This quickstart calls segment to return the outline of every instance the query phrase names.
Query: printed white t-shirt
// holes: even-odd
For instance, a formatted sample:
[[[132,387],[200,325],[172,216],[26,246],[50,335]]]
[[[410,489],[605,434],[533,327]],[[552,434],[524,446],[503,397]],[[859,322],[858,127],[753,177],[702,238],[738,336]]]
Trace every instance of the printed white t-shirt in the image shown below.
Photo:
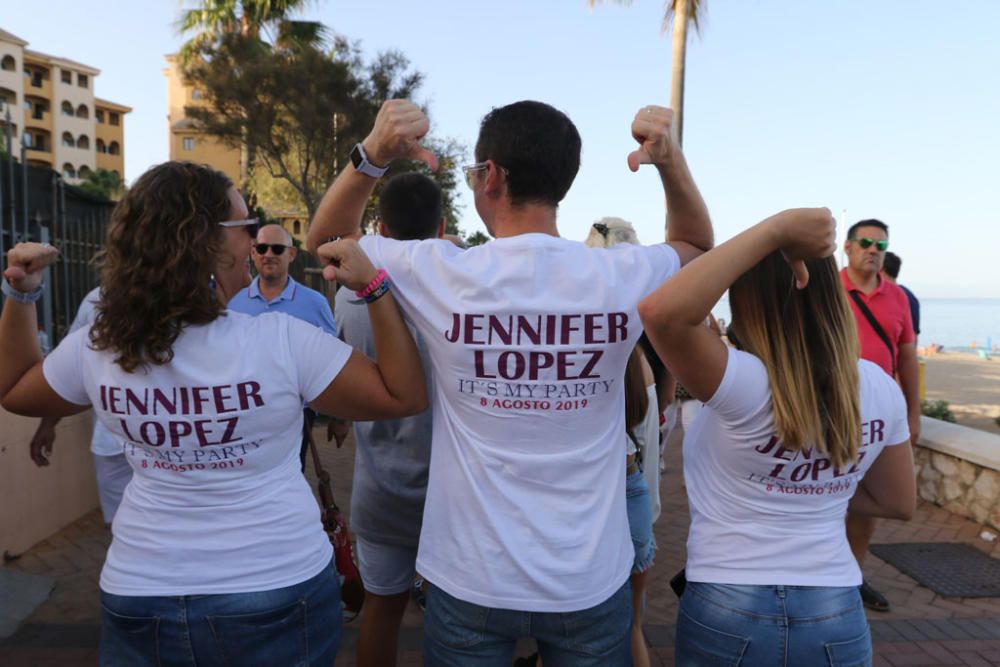
[[[625,506],[623,375],[628,357],[642,330],[635,306],[679,268],[679,256],[668,246],[641,247],[622,244],[610,249],[591,249],[580,243],[542,234],[522,234],[464,250],[439,240],[402,242],[367,235],[360,242],[376,266],[388,270],[397,300],[426,343],[434,374],[432,449],[429,480],[416,569],[451,596],[487,607],[544,612],[563,612],[589,608],[607,599],[627,580],[634,557]]]
[[[303,400],[314,400],[340,372],[352,352],[350,347],[314,326],[278,312],[255,317],[231,312],[206,325],[186,326],[173,345],[173,361],[127,374],[114,361],[113,352],[91,350],[85,328],[66,337],[44,362],[44,376],[51,387],[68,402],[92,406],[98,419],[121,441],[134,473],[112,525],[113,538],[101,576],[101,590],[118,595],[154,596],[251,592],[291,586],[318,574],[330,561],[333,549],[321,526],[318,506],[299,467]]]
[[[113,456],[122,454],[122,443],[95,418],[94,422],[90,448],[93,454],[101,456]],[[70,334],[81,328],[89,331],[96,318],[96,305],[100,298],[100,288],[96,287],[85,296],[69,329]]]
[[[785,450],[775,434],[767,370],[755,355],[730,348],[727,366],[720,387],[695,418],[683,443],[684,475],[691,513],[686,574],[689,581],[727,584],[853,587],[862,584],[861,572],[848,545],[844,524],[847,507],[858,483],[885,447],[909,441],[905,401],[897,383],[875,364],[860,359],[860,405],[862,428],[859,460],[843,469],[835,468],[829,459],[809,448],[798,451]]]

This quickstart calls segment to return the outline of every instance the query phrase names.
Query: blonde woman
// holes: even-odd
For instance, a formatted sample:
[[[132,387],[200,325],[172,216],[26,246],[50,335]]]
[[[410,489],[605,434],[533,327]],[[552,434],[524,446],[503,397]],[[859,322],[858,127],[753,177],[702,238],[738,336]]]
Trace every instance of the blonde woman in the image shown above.
[[[845,537],[845,511],[874,516],[909,519],[915,504],[915,487],[905,403],[896,382],[875,365],[859,359],[855,327],[833,259],[835,224],[826,208],[785,211],[753,227],[690,264],[641,303],[639,313],[654,346],[677,379],[704,405],[684,439],[684,471],[692,517],[688,542],[687,581],[677,616],[677,665],[736,664],[746,667],[789,665],[865,665],[871,662],[871,637],[858,590],[862,576]],[[732,312],[731,349],[704,324],[705,317],[727,288]]]

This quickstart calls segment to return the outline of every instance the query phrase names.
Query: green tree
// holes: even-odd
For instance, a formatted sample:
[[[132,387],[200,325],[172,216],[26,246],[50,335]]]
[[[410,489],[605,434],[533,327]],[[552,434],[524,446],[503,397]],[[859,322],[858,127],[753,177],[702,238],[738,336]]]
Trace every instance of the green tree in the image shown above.
[[[478,230],[466,236],[465,235],[464,240],[467,246],[470,247],[481,245],[491,240],[489,236],[480,230]]]
[[[125,189],[124,184],[120,176],[114,171],[99,168],[89,172],[82,183],[76,187],[91,195],[109,201],[117,200],[124,193]]]
[[[685,71],[688,25],[693,24],[697,33],[706,11],[707,0],[665,0],[662,29],[664,33],[672,26],[672,60],[670,106],[674,112],[674,123],[678,143],[682,145]],[[612,0],[617,4],[628,6],[632,4],[632,0]],[[604,0],[588,0],[588,5],[592,8]]]

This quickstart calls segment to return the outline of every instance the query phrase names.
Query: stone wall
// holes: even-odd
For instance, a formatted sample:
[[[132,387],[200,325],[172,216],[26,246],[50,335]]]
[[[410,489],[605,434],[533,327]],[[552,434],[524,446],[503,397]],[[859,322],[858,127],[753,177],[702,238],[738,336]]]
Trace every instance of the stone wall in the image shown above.
[[[994,434],[924,417],[921,426],[921,439],[915,450],[918,496],[935,503],[954,513],[1000,530],[1000,437]]]

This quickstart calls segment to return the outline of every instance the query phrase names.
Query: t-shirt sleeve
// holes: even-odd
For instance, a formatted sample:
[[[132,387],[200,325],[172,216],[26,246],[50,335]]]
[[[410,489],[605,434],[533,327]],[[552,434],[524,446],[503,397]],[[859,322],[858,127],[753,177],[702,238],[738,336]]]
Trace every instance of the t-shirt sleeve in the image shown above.
[[[308,402],[313,400],[322,393],[337,376],[346,364],[352,352],[350,347],[329,333],[311,324],[292,317],[283,318],[288,327],[289,348],[288,353],[297,372],[300,395]]]
[[[642,247],[650,267],[650,281],[647,287],[647,294],[652,292],[678,271],[682,268],[680,258],[675,249],[667,244],[657,244],[657,245]]]
[[[96,304],[100,298],[99,287],[86,295],[79,307],[69,329],[69,333],[72,333],[79,329],[84,328],[89,329],[96,318]]]
[[[89,338],[89,328],[82,328],[66,336],[43,361],[43,374],[46,381],[55,392],[66,401],[78,405],[91,405],[91,400],[85,388],[83,373],[83,358]]]
[[[898,383],[878,366],[869,362],[864,363],[869,366],[867,371],[873,380],[879,401],[879,405],[884,407],[879,414],[886,421],[885,428],[885,445],[909,444],[910,436],[908,421],[908,413],[905,398]]]
[[[754,355],[729,347],[727,363],[723,378],[714,395],[706,402],[723,422],[735,427],[756,425],[757,420],[771,418],[769,406],[770,400],[770,391],[767,372],[763,363]]]
[[[347,288],[341,287],[337,292],[335,299],[335,306],[333,314],[336,330],[335,328],[337,338],[346,342],[345,328],[347,316],[346,310],[349,306],[345,296]]]

